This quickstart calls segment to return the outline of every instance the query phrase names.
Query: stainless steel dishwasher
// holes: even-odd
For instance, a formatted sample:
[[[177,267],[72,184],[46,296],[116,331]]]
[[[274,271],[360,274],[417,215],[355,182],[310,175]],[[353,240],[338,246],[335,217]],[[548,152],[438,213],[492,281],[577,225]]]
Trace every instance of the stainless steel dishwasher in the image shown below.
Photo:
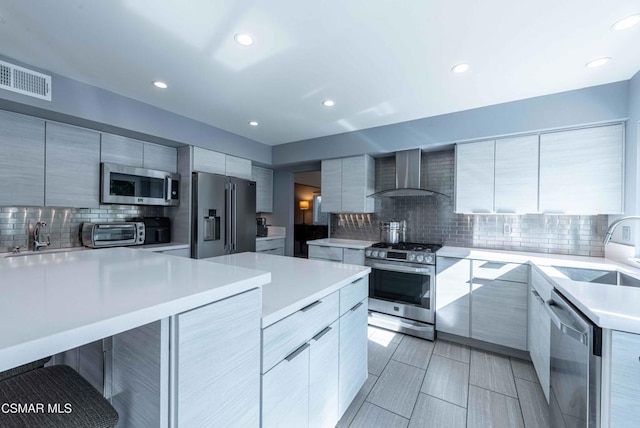
[[[552,290],[551,298],[545,305],[551,319],[551,366],[549,403],[550,407],[551,425],[556,428],[600,428],[600,399],[601,377],[602,329],[594,324],[556,290]]]

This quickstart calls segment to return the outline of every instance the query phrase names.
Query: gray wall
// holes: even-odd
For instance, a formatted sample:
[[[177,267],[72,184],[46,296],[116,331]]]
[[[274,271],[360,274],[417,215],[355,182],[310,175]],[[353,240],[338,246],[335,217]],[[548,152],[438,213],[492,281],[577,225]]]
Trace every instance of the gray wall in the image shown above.
[[[587,88],[443,115],[374,128],[275,146],[273,150],[273,164],[277,166],[314,160],[356,155],[365,153],[378,154],[419,147],[432,149],[462,141],[589,124],[626,119],[628,107],[629,81],[615,83]]]
[[[52,101],[50,102],[0,89],[0,109],[7,110],[126,136],[168,145],[188,144],[248,159],[267,165],[271,164],[271,147],[226,131],[117,94],[30,66],[6,57],[0,56],[5,61],[26,67],[52,76]]]
[[[380,198],[375,202],[375,214],[335,214],[331,216],[331,237],[379,241],[378,221],[407,221],[406,241],[438,243],[445,245],[543,253],[566,254],[600,257],[604,255],[602,241],[607,225],[607,216],[485,215],[466,215],[454,213],[454,150],[422,153],[422,167],[421,186],[450,196]],[[376,158],[376,191],[393,188],[395,184],[395,157]]]

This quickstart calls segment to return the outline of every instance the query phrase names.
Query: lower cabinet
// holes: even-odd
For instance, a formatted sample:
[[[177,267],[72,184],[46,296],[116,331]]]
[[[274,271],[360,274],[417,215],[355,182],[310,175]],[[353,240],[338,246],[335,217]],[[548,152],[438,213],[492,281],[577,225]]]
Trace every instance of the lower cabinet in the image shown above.
[[[285,238],[279,238],[277,239],[256,239],[256,252],[285,256]]]
[[[640,406],[638,406],[638,397],[640,397],[640,335],[617,331],[612,331],[612,343],[611,364],[610,427],[630,428],[640,426]]]
[[[339,324],[338,320],[315,336],[310,342],[309,383],[309,428],[327,428],[334,427],[338,418],[339,364]]]
[[[471,271],[471,260],[446,257],[437,257],[436,268],[436,330],[464,337],[470,337],[470,313],[471,291],[470,279]]]
[[[346,248],[323,245],[308,244],[308,258],[312,259],[339,262],[346,264],[364,265],[365,257],[365,251],[362,249]]]
[[[366,380],[368,375],[367,363],[368,355],[367,333],[368,311],[367,298],[356,304],[340,317],[340,378],[338,400],[339,400],[338,413],[341,418]]]
[[[531,359],[535,369],[543,391],[548,402],[549,398],[550,368],[550,333],[551,323],[550,318],[545,308],[545,301],[549,299],[551,291],[553,287],[536,269],[532,269],[531,274],[531,283],[529,287],[528,328],[528,348],[530,352]]]

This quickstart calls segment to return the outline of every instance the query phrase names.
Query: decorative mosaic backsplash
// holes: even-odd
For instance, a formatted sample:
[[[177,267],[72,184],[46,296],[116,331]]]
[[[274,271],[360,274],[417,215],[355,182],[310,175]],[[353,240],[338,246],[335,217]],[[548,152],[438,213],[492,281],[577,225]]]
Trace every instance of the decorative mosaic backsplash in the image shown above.
[[[604,257],[602,239],[608,226],[607,215],[588,216],[502,215],[466,215],[454,213],[454,150],[422,153],[422,187],[452,196],[408,197],[382,198],[375,201],[375,214],[332,214],[331,219],[331,237],[338,238],[372,240],[376,241],[380,238],[378,221],[407,221],[406,241],[441,243],[445,245],[519,251]],[[395,187],[395,157],[376,158],[376,192]]]
[[[75,208],[25,207],[0,207],[0,252],[12,251],[14,247],[19,246],[22,250],[31,249],[33,238],[33,228],[38,221],[45,221],[49,228],[51,244],[49,248],[66,248],[82,246],[79,236],[81,224],[85,222],[103,222],[124,221],[140,216],[163,216],[163,207],[114,205],[102,205],[99,209]]]

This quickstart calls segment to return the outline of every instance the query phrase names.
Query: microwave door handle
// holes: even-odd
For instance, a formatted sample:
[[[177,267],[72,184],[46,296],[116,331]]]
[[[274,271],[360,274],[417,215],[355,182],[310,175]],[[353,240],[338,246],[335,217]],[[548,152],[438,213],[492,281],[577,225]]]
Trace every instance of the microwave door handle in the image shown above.
[[[165,176],[164,187],[165,187],[164,192],[165,196],[165,200],[166,202],[170,202],[171,201],[172,183],[172,178],[169,176]]]

